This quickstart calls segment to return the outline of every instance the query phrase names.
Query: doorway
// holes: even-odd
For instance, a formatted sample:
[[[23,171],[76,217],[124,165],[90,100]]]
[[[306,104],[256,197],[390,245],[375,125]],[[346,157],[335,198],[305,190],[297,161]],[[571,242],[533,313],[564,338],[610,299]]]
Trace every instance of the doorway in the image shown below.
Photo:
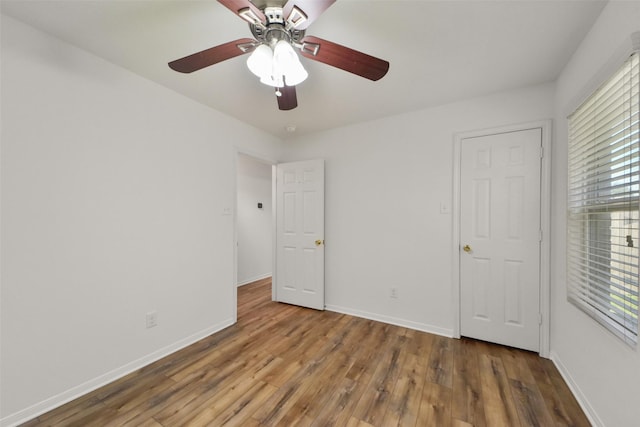
[[[454,296],[457,301],[456,336],[465,336],[531,350],[547,357],[549,333],[549,250],[550,246],[549,225],[549,144],[550,122],[546,121],[456,135],[454,159],[454,228],[453,258]]]
[[[236,241],[237,259],[236,286],[240,286],[271,277],[273,265],[273,215],[272,192],[272,164],[263,160],[238,152],[237,157],[236,180],[236,224],[237,236]]]
[[[272,300],[320,310],[324,310],[324,161],[320,159],[277,164],[237,151],[236,160],[236,207],[235,288],[259,281],[272,284]],[[234,315],[237,321],[237,291]]]

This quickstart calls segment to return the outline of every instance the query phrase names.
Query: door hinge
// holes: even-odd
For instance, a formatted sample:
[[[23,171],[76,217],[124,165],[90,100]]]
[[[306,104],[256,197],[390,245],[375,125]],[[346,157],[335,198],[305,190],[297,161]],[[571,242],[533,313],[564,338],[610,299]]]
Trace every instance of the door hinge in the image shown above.
[[[544,148],[541,144],[540,149],[540,158],[543,158],[544,156]]]
[[[538,315],[538,321],[539,325],[542,325],[543,321],[542,315],[540,312]]]
[[[539,231],[539,242],[542,242],[543,240],[543,231],[541,228]]]

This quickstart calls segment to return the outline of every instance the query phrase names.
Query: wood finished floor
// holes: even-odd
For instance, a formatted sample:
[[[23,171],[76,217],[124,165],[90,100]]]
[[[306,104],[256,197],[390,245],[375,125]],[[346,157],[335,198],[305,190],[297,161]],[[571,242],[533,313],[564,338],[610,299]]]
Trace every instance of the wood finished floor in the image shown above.
[[[121,379],[22,425],[25,426],[271,426],[466,426],[590,426],[588,421],[552,363],[532,353],[468,339],[456,340],[332,312],[310,310],[271,301],[270,278],[239,288],[238,323]]]

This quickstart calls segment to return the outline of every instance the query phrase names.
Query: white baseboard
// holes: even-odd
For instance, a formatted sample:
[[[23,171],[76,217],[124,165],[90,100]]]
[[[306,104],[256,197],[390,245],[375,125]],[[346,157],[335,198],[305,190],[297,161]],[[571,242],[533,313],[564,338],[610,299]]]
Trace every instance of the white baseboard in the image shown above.
[[[228,319],[169,345],[139,359],[133,361],[121,367],[111,371],[45,400],[20,411],[0,419],[0,427],[13,427],[25,422],[95,390],[175,352],[227,327],[234,323],[232,319]]]
[[[604,427],[604,424],[597,414],[580,388],[574,380],[566,367],[562,362],[558,354],[551,350],[550,354],[550,358],[558,370],[579,404],[592,426],[597,427]]]
[[[255,276],[251,278],[237,283],[237,287],[239,287],[253,282],[271,277],[272,277],[272,273],[271,272],[260,275],[256,276]]]
[[[394,325],[408,328],[451,338],[453,337],[453,330],[403,319],[368,312],[350,308],[332,305],[326,305],[324,309],[331,311],[368,319]]]

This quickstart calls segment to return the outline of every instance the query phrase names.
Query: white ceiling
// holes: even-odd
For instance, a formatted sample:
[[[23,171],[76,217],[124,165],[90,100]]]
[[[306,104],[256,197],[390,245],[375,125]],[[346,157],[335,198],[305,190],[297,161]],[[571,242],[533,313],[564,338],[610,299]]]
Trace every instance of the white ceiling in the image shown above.
[[[339,0],[311,25],[307,33],[389,61],[390,71],[381,81],[373,82],[321,63],[300,58],[310,77],[297,87],[298,107],[290,111],[279,111],[272,88],[259,83],[246,67],[246,57],[238,57],[190,74],[177,73],[167,66],[167,62],[210,47],[251,35],[247,24],[216,1],[129,1],[125,0],[79,1],[45,1],[1,0],[1,12],[73,44],[195,100],[282,138],[289,137],[285,129],[289,124],[297,127],[296,135],[337,127],[496,92],[555,80],[607,2],[598,0],[499,1],[363,0]]]

